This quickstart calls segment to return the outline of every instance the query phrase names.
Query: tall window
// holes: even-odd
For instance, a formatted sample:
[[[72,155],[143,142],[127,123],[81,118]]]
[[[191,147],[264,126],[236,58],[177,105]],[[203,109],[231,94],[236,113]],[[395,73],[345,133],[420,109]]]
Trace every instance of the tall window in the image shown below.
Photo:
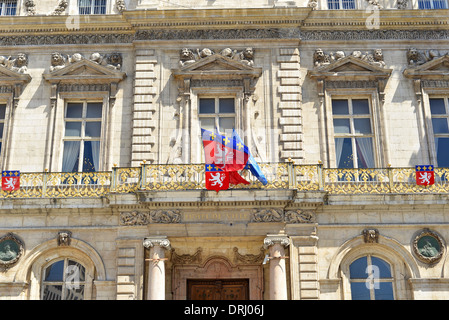
[[[100,151],[101,131],[102,111],[103,107],[101,102],[75,102],[67,103],[65,113],[65,128],[62,170],[64,172],[91,172],[99,170],[99,161]]]
[[[418,8],[421,9],[448,9],[446,0],[418,0]]]
[[[446,97],[442,98],[430,98],[430,107],[434,137],[436,154],[437,164],[440,167],[449,167],[449,127],[448,123],[449,117],[449,99]]]
[[[355,0],[329,0],[327,1],[328,5],[328,9],[355,9]]]
[[[4,136],[5,119],[6,113],[6,104],[0,104],[0,154],[1,154],[3,142]]]
[[[41,296],[42,300],[84,300],[85,278],[85,267],[77,262],[66,258],[53,263],[44,269]]]
[[[105,14],[106,12],[106,1],[108,0],[78,0],[78,4],[79,12],[80,15],[97,14]]]
[[[207,130],[211,131],[215,131],[216,127],[220,133],[230,135],[235,127],[235,98],[199,98],[199,112],[200,127]]]
[[[349,268],[350,276],[350,283],[352,299],[355,300],[394,300],[393,281],[391,266],[384,260],[374,256],[368,255],[363,257],[359,258],[352,262]]]
[[[0,0],[0,16],[12,16],[16,15],[17,5],[17,0]]]
[[[332,99],[332,109],[334,130],[336,162],[338,168],[375,168],[374,143],[374,139],[370,103],[368,99]]]

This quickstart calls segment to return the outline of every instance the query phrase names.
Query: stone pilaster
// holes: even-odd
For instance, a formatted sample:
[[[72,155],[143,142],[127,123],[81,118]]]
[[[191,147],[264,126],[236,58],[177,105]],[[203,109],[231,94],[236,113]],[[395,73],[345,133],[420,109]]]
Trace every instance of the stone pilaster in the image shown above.
[[[288,237],[284,235],[268,235],[264,240],[264,248],[269,250],[270,277],[269,280],[270,283],[269,288],[269,300],[287,300],[288,296],[287,291],[287,280],[286,265],[285,260],[286,258],[285,253],[285,249],[289,244],[290,242]]]
[[[281,130],[280,139],[281,147],[280,158],[284,160],[291,159],[296,163],[300,163],[304,157],[302,147],[302,116],[301,103],[302,97],[300,83],[301,74],[300,69],[300,58],[298,48],[281,48],[277,57],[277,61],[279,65],[277,76],[279,82],[278,93],[280,97],[279,108],[281,113],[279,123]]]
[[[165,237],[151,237],[149,238],[144,238],[143,245],[145,248],[150,250],[149,259],[148,277],[147,296],[147,300],[165,300],[165,258],[165,250],[171,250],[170,241]]]
[[[155,160],[155,153],[153,149],[156,142],[156,136],[154,131],[156,127],[156,121],[154,117],[156,110],[154,99],[156,95],[156,88],[154,84],[156,77],[154,68],[157,60],[154,54],[154,50],[136,50],[136,67],[134,85],[133,125],[132,136],[132,152],[131,167],[138,167],[144,160],[150,163]]]
[[[117,240],[117,273],[116,277],[117,291],[117,300],[140,300],[142,297],[142,293],[140,289],[142,286],[141,280],[143,277],[143,266],[141,262],[144,260],[141,240],[126,239]]]
[[[295,236],[291,237],[291,269],[293,277],[292,282],[292,299],[311,300],[319,299],[319,295],[320,289],[318,275],[318,265],[317,244],[318,238],[315,234],[308,236]]]

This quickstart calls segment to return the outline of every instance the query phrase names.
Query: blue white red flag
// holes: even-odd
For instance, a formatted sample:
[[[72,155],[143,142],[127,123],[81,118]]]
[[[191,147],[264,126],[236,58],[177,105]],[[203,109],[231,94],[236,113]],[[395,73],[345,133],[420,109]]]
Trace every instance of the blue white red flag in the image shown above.
[[[244,169],[248,160],[248,149],[243,145],[222,135],[217,132],[212,132],[201,128],[202,132],[202,139],[205,153],[206,173],[206,189],[216,190],[218,193],[217,186],[221,184],[216,180],[219,178],[223,178],[226,186],[226,180],[230,181],[227,185],[247,184],[251,184],[240,176],[237,171]]]
[[[20,189],[20,171],[15,170],[17,171],[2,171],[2,190],[7,191],[14,191]]]
[[[245,167],[245,169],[249,169],[252,174],[264,185],[268,184],[267,180],[259,166],[251,154],[248,149],[248,151],[249,157],[247,163]],[[238,143],[243,144],[243,143],[239,136],[235,130],[233,130],[233,134],[232,137],[234,141],[235,139]],[[248,148],[245,146],[246,150]]]
[[[422,185],[426,186],[435,184],[434,183],[434,167],[431,165],[416,165],[415,168],[416,184],[418,185]]]
[[[247,147],[242,144],[240,144],[236,141],[225,136],[201,128],[202,132],[202,138],[205,155],[205,164],[214,164],[215,166],[223,171],[236,171],[241,170],[245,167],[248,160],[249,154]]]

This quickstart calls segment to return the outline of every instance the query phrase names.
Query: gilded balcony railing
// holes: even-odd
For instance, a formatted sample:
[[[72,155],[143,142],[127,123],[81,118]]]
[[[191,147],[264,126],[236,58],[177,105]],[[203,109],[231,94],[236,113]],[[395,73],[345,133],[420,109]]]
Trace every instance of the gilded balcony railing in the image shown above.
[[[96,198],[113,194],[133,193],[140,190],[155,191],[200,190],[205,189],[205,171],[204,164],[185,164],[167,165],[147,164],[143,163],[141,167],[114,167],[112,171],[104,172],[76,173],[47,172],[41,173],[21,173],[20,180],[20,189],[13,191],[0,190],[0,199],[9,198]],[[313,165],[296,165],[291,162],[283,163],[267,163],[259,164],[268,182],[265,186],[247,170],[242,170],[241,174],[250,184],[233,186],[229,189],[259,189],[263,190],[278,189],[293,189],[301,192],[314,191],[322,191],[331,194],[386,194],[449,193],[449,168],[434,168],[435,184],[428,186],[421,186],[416,184],[414,168],[392,168],[346,169],[324,168],[321,164]]]

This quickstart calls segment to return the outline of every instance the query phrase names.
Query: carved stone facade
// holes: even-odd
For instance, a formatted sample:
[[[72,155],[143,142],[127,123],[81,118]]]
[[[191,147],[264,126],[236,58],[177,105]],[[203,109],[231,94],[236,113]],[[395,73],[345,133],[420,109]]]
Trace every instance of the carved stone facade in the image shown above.
[[[449,266],[446,248],[449,231],[447,172],[438,164],[438,147],[433,128],[439,120],[449,119],[449,38],[448,9],[420,10],[414,1],[357,1],[355,10],[328,10],[328,1],[251,1],[251,8],[241,1],[231,0],[170,2],[146,0],[107,0],[104,14],[79,15],[78,1],[26,0],[17,7],[18,17],[0,16],[0,144],[1,170],[21,170],[21,194],[2,190],[0,200],[0,298],[37,300],[51,297],[49,288],[67,288],[67,283],[54,283],[44,277],[54,264],[84,267],[83,298],[102,300],[188,299],[194,287],[200,297],[206,297],[210,287],[228,293],[238,284],[245,299],[344,300],[354,299],[354,283],[365,283],[365,279],[354,279],[350,274],[357,263],[385,267],[392,274],[380,280],[393,288],[388,297],[399,299],[449,299]],[[204,115],[219,124],[230,119],[269,182],[262,186],[245,168],[242,173],[251,183],[216,192],[204,188],[204,158],[200,121]],[[338,168],[338,137],[350,140],[355,154],[371,151],[374,164],[370,169],[361,160],[352,168]],[[414,184],[414,165],[434,164],[437,186],[422,188]],[[99,166],[93,172],[62,172],[67,154],[80,152],[76,161],[98,160]],[[367,100],[369,112],[340,114],[332,107],[335,100],[350,101]],[[380,14],[379,28],[367,29],[365,8],[371,8]],[[364,146],[361,123],[369,123],[368,137],[374,141],[372,151]],[[432,115],[431,99],[440,99],[446,113]],[[231,112],[220,112],[220,99],[232,100]],[[203,100],[213,101],[213,111],[200,109]],[[68,104],[82,106],[76,116],[68,112]],[[89,105],[102,106],[94,118]],[[369,298],[376,298],[376,292],[365,286]],[[449,138],[449,132],[440,133],[436,138]],[[64,147],[78,141],[79,149]],[[89,132],[95,122],[98,130]]]

